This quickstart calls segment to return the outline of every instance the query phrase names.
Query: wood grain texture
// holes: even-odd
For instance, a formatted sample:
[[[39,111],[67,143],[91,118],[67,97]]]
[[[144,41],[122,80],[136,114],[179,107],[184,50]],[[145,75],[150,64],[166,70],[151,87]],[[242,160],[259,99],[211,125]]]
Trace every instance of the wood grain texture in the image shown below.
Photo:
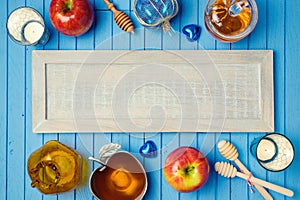
[[[272,131],[274,126],[273,95],[273,56],[271,51],[153,51],[33,51],[33,120],[35,132],[67,132],[110,131],[114,132],[123,131],[127,132],[184,131],[192,132],[199,131],[206,131],[210,132],[219,131],[223,132],[230,131],[234,132],[243,131]],[[148,113],[153,105],[159,105],[164,109],[163,114],[158,110]],[[152,126],[148,126],[148,118],[153,119]],[[210,120],[219,120],[221,124],[212,123],[211,125]],[[133,119],[135,124],[130,125],[129,119]],[[163,126],[159,120],[165,120]],[[169,78],[162,75],[169,73]],[[216,77],[212,72],[219,73]],[[126,98],[128,102],[121,100]],[[126,103],[121,106],[122,102]],[[183,126],[179,126],[181,122]]]
[[[137,30],[133,36],[122,35],[122,31],[115,24],[112,13],[107,8],[103,1],[90,0],[95,9],[95,24],[87,34],[77,38],[61,36],[52,26],[49,17],[49,11],[50,0],[35,1],[31,0],[3,1],[0,8],[1,13],[0,24],[0,67],[1,71],[0,78],[0,180],[3,184],[0,188],[0,199],[32,199],[55,200],[75,199],[79,200],[94,199],[89,191],[87,182],[83,182],[83,189],[79,188],[74,192],[57,195],[43,195],[36,190],[30,187],[30,181],[26,171],[26,160],[32,151],[50,140],[60,140],[66,142],[83,155],[96,154],[101,146],[112,141],[112,139],[121,141],[129,151],[136,153],[149,133],[129,133],[129,140],[116,139],[121,133],[70,133],[63,135],[61,133],[33,134],[32,129],[31,82],[32,76],[31,63],[31,51],[35,49],[56,50],[60,49],[79,50],[114,50],[118,49],[131,50],[160,49],[164,50],[197,49],[213,50],[217,49],[248,50],[274,50],[274,85],[275,131],[285,134],[291,139],[296,149],[299,149],[299,104],[299,55],[299,35],[297,31],[298,21],[300,15],[298,11],[299,1],[287,1],[257,0],[259,12],[259,20],[257,26],[251,35],[241,41],[231,44],[223,44],[215,41],[205,29],[203,15],[207,1],[181,1],[180,13],[170,22],[177,34],[170,36],[159,29],[151,29],[145,28],[138,24],[132,13],[132,1],[113,1],[122,10],[132,17]],[[232,142],[238,147],[241,161],[258,177],[294,190],[295,194],[294,198],[285,198],[284,196],[271,191],[275,199],[299,199],[300,190],[299,179],[297,175],[300,167],[300,158],[296,150],[296,157],[292,165],[285,172],[275,173],[268,172],[261,167],[250,153],[249,148],[250,144],[253,139],[262,135],[261,133],[243,133],[222,133],[220,139],[217,134],[195,133],[197,137],[197,147],[207,153],[210,164],[222,160],[216,148],[210,149],[202,142],[212,140],[216,143],[223,138]],[[229,180],[217,177],[215,173],[211,173],[210,178],[206,185],[197,192],[189,194],[180,194],[174,190],[165,182],[161,168],[150,175],[151,179],[147,199],[176,200],[204,199],[227,200],[257,200],[262,198],[257,192],[253,194],[249,191],[245,181],[238,179]],[[30,6],[38,10],[43,16],[51,34],[49,42],[43,47],[24,47],[15,45],[7,35],[5,24],[8,15],[13,9],[25,5]],[[161,142],[162,151],[160,168],[169,152],[182,144],[186,144],[188,133],[159,133],[162,138],[154,141]],[[195,43],[188,43],[180,31],[183,26],[192,23],[199,24],[202,29],[200,39]],[[136,154],[146,167],[159,164],[156,161],[152,163],[151,159],[145,159]],[[98,164],[90,163],[90,170],[97,168]],[[116,38],[117,34],[122,37]]]
[[[256,27],[252,33],[249,38],[249,49],[266,49],[267,47],[267,36],[266,31],[268,26],[267,21],[267,1],[265,0],[261,0],[256,2],[260,10],[259,15],[259,22],[258,22]],[[255,173],[255,176],[265,180],[267,179],[267,171],[262,168],[261,166],[257,165],[255,157],[249,153],[249,163],[248,168],[251,172]],[[248,137],[249,144],[249,148],[254,138],[260,137],[259,134],[253,133],[249,134],[249,139]],[[249,199],[251,199],[255,200],[261,196],[257,193],[249,193]],[[272,191],[269,192],[272,196],[274,195]]]
[[[24,199],[25,193],[25,183],[26,167],[21,167],[22,169],[18,169],[22,166],[26,166],[25,151],[25,136],[24,132],[25,128],[25,100],[25,65],[26,67],[25,58],[25,48],[22,46],[16,44],[11,40],[9,38],[8,43],[7,53],[8,57],[8,64],[7,95],[7,111],[8,109],[7,118],[7,145],[6,143],[7,151],[6,157],[7,167],[7,171],[6,178],[11,181],[6,188],[7,199]],[[12,12],[15,8],[24,5],[25,2],[22,0],[17,0],[8,4],[8,13]],[[15,59],[16,54],[21,59]],[[15,190],[16,188],[20,188],[16,194]]]
[[[267,34],[267,49],[274,49],[274,79],[276,80],[274,83],[274,88],[276,88],[274,95],[274,100],[276,113],[275,120],[275,132],[285,133],[285,118],[286,114],[285,109],[285,82],[284,84],[285,76],[285,57],[284,53],[285,45],[285,27],[285,14],[283,11],[285,7],[285,1],[281,1],[276,3],[272,1],[268,0],[267,5],[268,17],[267,21],[276,18],[279,20],[275,23],[268,23]],[[285,172],[278,173],[267,173],[267,179],[268,181],[276,183],[280,185],[285,185]],[[283,200],[285,197],[282,195],[275,192],[271,192],[274,199]]]
[[[292,2],[286,1],[285,23],[285,64],[285,104],[285,133],[293,142],[295,150],[300,149],[299,121],[300,108],[299,110],[299,97],[300,91],[298,86],[300,82],[299,71],[300,61],[299,57],[300,47],[300,42],[297,36],[296,30],[294,27],[297,23],[297,18],[299,14],[297,7],[300,6],[300,2],[293,4]],[[293,189],[297,190],[300,186],[298,171],[300,167],[300,153],[295,154],[294,162],[290,168],[290,169],[285,171],[285,185]],[[300,199],[300,193],[295,191],[295,199]]]
[[[2,72],[0,76],[0,130],[1,134],[0,139],[0,181],[4,184],[0,189],[0,199],[7,199],[7,190],[6,190],[8,186],[7,177],[8,166],[7,159],[7,148],[8,134],[7,130],[8,114],[8,109],[7,104],[8,106],[7,97],[8,87],[7,83],[8,73],[8,50],[7,52],[8,44],[8,40],[6,32],[6,26],[0,26],[0,38],[2,39],[0,49],[0,71]],[[0,12],[3,16],[0,19],[0,24],[6,24],[6,17],[8,12],[7,7],[8,2],[7,1],[2,4],[0,8]]]

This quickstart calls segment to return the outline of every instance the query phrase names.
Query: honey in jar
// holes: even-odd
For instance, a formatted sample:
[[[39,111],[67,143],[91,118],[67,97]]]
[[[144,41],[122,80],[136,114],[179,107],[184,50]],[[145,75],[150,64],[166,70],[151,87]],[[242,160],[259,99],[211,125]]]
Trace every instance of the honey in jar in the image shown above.
[[[239,40],[243,38],[249,34],[254,28],[256,24],[257,20],[257,9],[256,4],[254,0],[210,0],[207,6],[205,13],[205,23],[206,27],[213,37],[221,41],[226,42],[234,42]]]
[[[133,156],[126,152],[117,152],[109,159],[106,165],[95,170],[91,176],[90,183],[90,187],[93,194],[98,198],[102,200],[131,200],[142,199],[143,196],[146,190],[147,184],[146,175],[144,170],[142,166]]]
[[[32,181],[31,186],[39,189],[42,193],[47,194],[52,194],[65,192],[70,190],[76,187],[79,183],[81,179],[81,158],[79,154],[72,149],[58,142],[53,140],[48,142],[42,147],[31,154],[28,160],[27,165],[28,173]]]

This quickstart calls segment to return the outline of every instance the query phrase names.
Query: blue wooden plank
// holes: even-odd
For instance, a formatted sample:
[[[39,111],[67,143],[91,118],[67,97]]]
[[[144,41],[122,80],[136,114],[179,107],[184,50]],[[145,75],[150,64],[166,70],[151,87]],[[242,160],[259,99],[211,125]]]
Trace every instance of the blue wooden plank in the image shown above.
[[[268,0],[267,3],[267,25],[268,23],[267,32],[267,45],[268,49],[272,49],[274,52],[274,90],[275,96],[274,94],[275,112],[275,131],[280,133],[284,133],[284,128],[285,126],[284,121],[285,113],[284,102],[285,104],[284,93],[285,90],[284,85],[284,78],[285,74],[284,63],[284,47],[285,37],[284,32],[285,32],[283,28],[285,24],[285,12],[282,12],[282,9],[285,8],[285,2],[281,1],[276,3]],[[276,183],[280,185],[284,185],[285,181],[285,173],[283,172],[281,173],[268,173],[267,177],[270,182]],[[284,196],[278,193],[274,192],[273,191],[272,196],[276,199],[284,199]],[[277,19],[277,23],[271,23],[275,17]]]
[[[95,9],[96,11],[103,10],[107,10],[107,7],[105,3],[103,2],[105,1],[95,1],[95,5],[94,3]],[[111,2],[113,2],[112,0]]]
[[[24,89],[25,79],[25,47],[16,44],[11,40],[9,40],[7,54],[8,52],[8,90],[7,107],[8,111],[7,126],[8,135],[7,142],[7,176],[8,184],[6,189],[7,195],[7,199],[24,199],[25,191],[25,178],[26,168],[22,166],[26,166],[24,159],[25,157],[25,143],[24,145],[25,137],[25,119],[24,121],[25,109],[24,101],[25,95]],[[16,8],[24,5],[25,1],[13,1],[8,6],[8,11],[9,13]],[[16,193],[16,188],[18,188],[18,192]]]
[[[8,62],[9,73],[8,80],[8,143],[8,147],[7,151],[8,155],[8,179],[12,181],[10,183],[8,186],[8,199],[13,194],[16,188],[20,188],[20,191],[16,197],[23,198],[24,192],[24,177],[25,169],[20,170],[20,166],[25,166],[24,159],[24,147],[25,136],[24,129],[25,131],[24,122],[25,111],[24,100],[25,96],[24,91],[24,81],[25,83],[24,72],[25,65],[24,58],[24,47],[15,44],[11,44],[8,50],[9,55]]]
[[[110,2],[114,3],[115,6],[117,10],[123,11],[127,11],[130,10],[131,6],[131,1],[114,0],[110,0]],[[99,11],[102,10],[108,10],[107,5],[103,2],[105,1],[95,1],[95,10]]]
[[[238,159],[245,165],[248,170],[248,150],[249,152],[248,143],[248,134],[246,133],[232,133],[231,137],[231,141],[236,147],[238,151],[239,155]],[[244,180],[240,179],[236,179],[236,183],[231,183],[231,188],[236,188],[236,184],[240,187],[237,189],[232,189],[231,194],[231,198],[234,200],[234,199],[239,200],[242,196],[244,199],[248,198],[249,193],[249,189],[247,185]],[[248,37],[247,37],[242,40],[231,44],[231,49],[234,50],[244,50],[248,49]]]
[[[253,31],[248,37],[249,41],[249,48],[252,49],[266,49],[267,45],[266,46],[267,40],[266,36],[267,22],[267,17],[266,15],[267,11],[266,4],[266,0],[259,0],[261,1],[256,1],[259,11],[258,14],[258,21],[256,27]]]
[[[180,49],[181,33],[180,26],[180,22],[181,20],[179,15],[176,16],[170,20],[171,26],[173,30],[167,33],[163,33],[162,36],[162,46],[164,50],[176,50]]]
[[[293,189],[295,193],[293,199],[300,199],[300,183],[299,179],[300,159],[299,149],[300,149],[299,122],[299,116],[300,112],[299,105],[299,97],[300,91],[298,86],[300,82],[299,72],[300,60],[299,55],[300,49],[300,45],[299,34],[297,30],[296,26],[298,26],[299,12],[297,8],[299,8],[299,2],[295,3],[296,2],[286,1],[285,12],[285,18],[286,22],[285,27],[286,32],[285,33],[286,44],[285,49],[285,89],[285,133],[291,140],[294,145],[295,151],[295,156],[293,164],[286,171],[286,177],[285,182],[287,187]]]
[[[7,133],[7,112],[8,114],[7,105],[8,101],[7,100],[8,84],[7,86],[8,66],[8,54],[7,50],[8,46],[6,26],[5,26],[8,13],[7,8],[9,2],[5,1],[0,8],[0,11],[4,17],[0,17],[0,24],[3,24],[0,27],[0,40],[2,41],[2,45],[0,47],[0,58],[1,62],[0,71],[2,72],[0,75],[0,134],[1,132],[0,141],[0,160],[2,161],[0,164],[0,181],[4,184],[0,189],[0,199],[6,199],[7,197],[6,188],[8,187],[7,178],[8,163],[7,156],[8,155],[7,148],[7,142],[8,138]]]
[[[151,44],[151,39],[155,43],[154,47],[155,46],[159,47],[164,50],[176,50],[180,49],[181,32],[180,27],[180,23],[181,19],[179,14],[170,20],[171,26],[173,30],[169,30],[171,31],[167,33],[164,33],[161,29],[161,28],[153,30],[153,32],[155,31],[157,35],[157,38],[155,38],[155,36],[147,41],[148,42]],[[146,31],[145,36],[145,42],[148,37],[148,32],[150,32],[152,30],[149,28],[147,33]],[[160,33],[161,35],[161,36],[159,35]],[[159,46],[160,44],[161,46],[161,47]]]
[[[95,25],[95,49],[102,49],[100,50],[108,49],[108,50],[112,49],[112,29],[113,17],[111,12],[109,11],[97,11],[95,14],[96,19],[95,19],[97,23]],[[96,133],[94,134],[93,145],[94,146],[93,153],[93,157],[98,158],[98,154],[101,147],[107,144],[112,142],[112,134],[110,133]],[[93,163],[90,162],[93,167],[93,170],[101,166],[97,163],[93,162]],[[97,4],[94,5],[97,6]]]
[[[266,0],[260,0],[262,1],[257,1],[257,5],[259,10],[259,15],[258,17],[259,19],[255,29],[254,30],[248,37],[249,43],[249,49],[266,49],[267,47],[267,14],[266,16],[267,10],[267,5]],[[267,178],[266,174],[267,174],[266,170],[263,169],[256,160],[250,153],[250,150],[248,150],[249,158],[249,170],[253,172],[257,178],[262,178],[260,179],[266,180]],[[254,139],[255,138],[260,137],[263,135],[260,133],[251,133],[248,138],[249,144],[249,146]],[[257,191],[256,193],[249,193],[249,199],[255,199],[260,198],[260,196]],[[270,191],[271,195],[274,195],[271,193]]]
[[[77,38],[72,36],[67,36],[63,34],[59,33],[59,41],[58,39],[59,45],[59,50],[72,50],[76,49],[77,45]],[[64,144],[74,149],[76,148],[76,138],[75,134],[71,133],[60,133],[58,137],[59,141]],[[75,197],[75,191],[72,190],[72,191],[64,193],[58,195],[58,199],[74,199]]]
[[[266,180],[266,170],[265,170],[260,166],[255,157],[250,152],[250,148],[251,142],[256,138],[264,136],[260,133],[249,133],[248,139],[249,143],[248,152],[248,159],[249,159],[247,167],[249,170],[249,171],[253,173],[255,177],[264,180]],[[253,193],[249,193],[249,199],[253,199],[254,200],[260,198],[261,198],[260,194],[257,192]],[[273,195],[271,192],[270,193],[273,197]]]
[[[149,28],[145,29],[145,49],[153,49],[158,50],[162,49],[162,36],[163,32],[162,29],[158,28]]]
[[[93,156],[96,158],[98,158],[98,154],[100,149],[101,149],[101,147],[107,144],[112,142],[112,134],[110,133],[95,133],[94,136],[94,149]],[[95,168],[99,167],[99,164],[95,163],[93,163],[94,167]]]
[[[135,33],[132,35],[130,35],[130,49],[133,50],[143,50],[145,47],[144,41],[145,37],[144,32],[145,34],[145,27],[144,27],[138,22],[136,16],[135,18],[133,13],[131,13],[131,18],[135,27]]]
[[[230,50],[231,46],[231,43],[226,43],[218,41],[216,41],[216,46],[217,50]]]
[[[216,161],[216,146],[217,142],[216,139],[221,135],[218,133],[198,133],[197,136],[197,144],[198,148],[206,157],[209,163],[210,167],[210,173],[209,178],[206,184],[197,192],[198,194],[198,199],[202,200],[209,199],[216,199],[217,181],[217,176],[218,176],[214,171],[214,164]]]
[[[114,3],[116,8],[121,11],[126,11],[130,10],[131,6],[130,2],[131,4],[131,1],[129,0],[126,1],[122,0],[113,0],[113,4]]]
[[[76,37],[71,36],[67,36],[61,33],[59,33],[59,50],[72,50],[76,49]]]
[[[113,23],[113,34],[112,38],[113,42],[113,49],[116,50],[125,50],[129,49],[130,45],[130,35],[131,33],[126,32],[121,29],[114,21]],[[128,15],[130,13],[126,12],[124,12]]]
[[[119,144],[121,145],[121,149],[127,151],[129,151],[129,145],[130,147],[129,140],[129,134],[127,133],[112,133],[112,142],[115,143]]]
[[[130,143],[129,146],[129,150],[132,155],[135,156],[144,167],[144,169],[146,169],[144,163],[144,158],[139,152],[140,147],[144,144],[144,133],[130,133],[129,138]],[[149,187],[149,182],[148,183],[148,189]],[[149,179],[147,180],[149,181]],[[147,171],[146,172],[147,174]]]
[[[91,28],[88,32],[81,36],[77,37],[77,45],[76,49],[81,50],[90,50],[94,49],[94,36],[95,32],[94,31],[95,21]]]
[[[217,180],[216,193],[216,199],[230,199],[231,195],[230,193],[231,187],[230,189],[231,183],[231,181],[234,181],[233,183],[235,184],[235,180],[232,180],[228,178],[223,177],[219,175],[216,175]],[[216,137],[216,143],[217,145],[219,141],[222,140],[230,141],[230,134],[228,133],[223,133],[218,137]],[[227,161],[219,152],[217,148],[217,146],[215,146],[216,155],[215,160],[215,162],[218,162],[223,161],[227,162]],[[215,163],[214,162],[212,165],[212,173],[216,173],[213,168]]]
[[[75,199],[82,200],[89,199],[93,199],[93,198],[90,191],[89,184],[89,178],[93,170],[94,163],[88,160],[88,157],[93,156],[94,152],[94,133],[79,133],[81,134],[76,134],[76,150],[81,154],[82,158],[82,177],[80,185],[76,188],[75,195]],[[94,28],[97,22],[96,12],[95,14],[94,12],[94,23],[90,30],[85,34],[79,37],[77,37],[77,49],[84,49],[88,50],[90,49],[94,49],[95,41],[95,28]],[[93,7],[94,7],[94,0],[93,1],[89,1],[91,2]]]
[[[82,159],[82,176],[81,181],[75,192],[76,198],[76,199],[81,200],[88,199],[92,199],[92,196],[90,192],[89,185],[89,177],[93,170],[93,163],[88,160],[88,157],[93,156],[94,149],[93,140],[94,133],[79,133],[81,134],[76,134],[76,151],[81,155]]]
[[[144,161],[145,165],[145,169],[147,173],[148,183],[148,189],[146,194],[145,199],[155,199],[159,200],[161,196],[160,197],[161,191],[161,185],[157,183],[159,183],[162,177],[162,173],[161,168],[162,170],[161,159],[161,155],[158,151],[158,153],[157,157],[153,158],[145,158]],[[153,133],[146,133],[145,136],[145,141],[150,140],[152,140],[157,146],[160,151],[161,143],[161,133],[151,134]]]
[[[210,50],[215,49],[215,43],[216,43],[214,39],[209,33],[205,27],[204,17],[204,13],[206,6],[206,4],[209,2],[207,1],[199,1],[199,24],[201,28],[201,33],[198,44],[199,45],[198,49],[203,49]]]
[[[182,32],[182,28],[187,25],[190,24],[194,24],[198,25],[198,9],[190,9],[193,8],[198,8],[198,2],[200,1],[194,0],[182,0],[181,7],[182,11],[180,17],[181,15],[181,26],[179,32],[183,33]],[[180,44],[181,49],[189,49],[189,50],[198,48],[198,46],[197,42],[189,42],[184,34],[181,34],[181,46]]]
[[[268,0],[268,8],[267,25],[268,23],[267,32],[267,45],[268,49],[274,50],[274,90],[275,96],[274,94],[275,106],[275,131],[283,133],[284,131],[285,104],[285,100],[284,96],[285,88],[284,82],[285,76],[285,67],[284,69],[285,63],[284,51],[285,45],[285,32],[286,32],[283,28],[285,25],[285,12],[283,12],[283,8],[285,8],[285,1],[275,2]],[[275,19],[276,17],[276,23],[270,23]]]
[[[25,152],[25,161],[26,163],[28,159],[32,152],[33,152],[42,146],[43,142],[43,139],[41,134],[34,134],[32,131],[32,121],[30,116],[32,116],[32,92],[30,88],[32,88],[31,64],[32,50],[35,49],[41,49],[44,47],[40,46],[38,47],[27,47],[26,56],[26,68],[26,84],[24,88],[24,89],[26,93],[25,100],[25,104],[26,108],[24,118],[25,116],[25,125],[26,123],[25,132],[25,137],[26,135],[25,142],[26,147]],[[25,199],[41,199],[42,196],[40,192],[39,193],[35,187],[34,190],[31,186],[31,181],[26,171],[25,182]]]
[[[129,149],[130,153],[131,153],[139,160],[141,164],[144,164],[144,157],[140,155],[139,151],[140,147],[144,144],[144,133],[130,133],[129,136],[130,143],[129,145]]]
[[[105,49],[109,50],[112,49],[112,15],[110,11],[97,11],[95,14],[95,19],[97,22],[95,25],[95,49]]]
[[[235,42],[231,44],[231,49],[234,50],[247,50],[248,48],[248,46],[249,38],[247,37],[239,41]]]
[[[189,146],[197,148],[197,133],[181,132],[183,133],[179,133],[180,139],[180,146]]]
[[[49,13],[49,9],[51,0],[44,0],[44,12],[40,14],[43,14],[46,27],[47,27],[50,33],[50,37],[48,42],[47,43],[44,48],[46,49],[53,50],[57,50],[59,45],[58,42],[59,34],[57,30],[55,29],[51,23]]]
[[[0,13],[4,14],[0,19],[0,23],[3,26],[0,26],[0,38],[2,38],[2,42],[0,46],[0,71],[2,72],[0,76],[0,130],[1,134],[0,141],[0,181],[4,184],[0,189],[0,199],[6,199],[7,195],[6,190],[8,186],[7,177],[7,138],[8,140],[7,133],[7,121],[8,123],[7,114],[7,94],[8,90],[7,85],[7,77],[8,73],[7,64],[8,58],[7,46],[8,48],[7,41],[7,35],[6,26],[3,25],[6,24],[7,10],[7,6],[9,2],[5,1],[0,8]]]
[[[235,145],[238,151],[239,155],[238,159],[242,162],[247,169],[248,169],[248,150],[249,152],[248,143],[248,134],[246,133],[232,133],[231,138],[231,143]],[[245,182],[245,181],[241,179],[237,179],[235,183],[231,183],[231,188],[235,188],[236,184],[240,187],[237,189],[232,189],[231,194],[231,198],[234,200],[234,199],[239,200],[242,196],[244,199],[248,198],[249,192],[249,188]],[[231,44],[231,49],[234,50],[247,50],[248,48],[248,41],[249,41],[248,37],[247,37],[242,40],[235,42]]]
[[[162,147],[161,151],[162,157],[162,166],[163,166],[168,155],[174,150],[179,147],[179,134],[177,133],[166,133],[162,134]],[[175,200],[179,199],[179,192],[178,192],[175,190],[167,183],[165,177],[164,179],[164,175],[162,175],[161,182],[160,181],[161,187],[161,199],[170,199]]]
[[[26,123],[25,131],[26,133],[25,138],[26,136],[25,143],[26,147],[25,154],[25,161],[26,163],[28,159],[31,154],[32,153],[36,150],[41,147],[43,143],[43,139],[41,134],[33,134],[32,129],[32,121],[30,116],[32,116],[32,89],[31,91],[32,85],[32,73],[31,66],[32,50],[37,49],[35,50],[39,50],[43,49],[43,46],[28,46],[30,47],[26,47],[26,66],[25,70],[26,76],[25,88],[24,89],[26,93],[25,100],[25,107],[26,105],[25,114],[25,125]],[[31,179],[30,179],[28,174],[26,172],[25,181],[25,199],[40,199],[42,198],[42,194],[35,188],[31,188]],[[44,4],[42,1],[38,2],[30,2],[28,0],[26,6],[32,7],[36,9],[43,17],[44,15]]]
[[[232,133],[231,136],[231,143],[235,146],[237,150],[239,155],[238,158],[244,165],[248,170],[248,150],[249,152],[248,143],[248,134],[246,133]],[[234,200],[238,200],[242,198],[245,199],[248,197],[249,192],[249,188],[245,180],[237,178],[236,179],[235,183],[231,182],[231,190],[232,188],[231,194],[231,199]],[[232,162],[237,169],[239,169],[237,165],[233,162]],[[233,189],[233,188],[237,188],[238,186],[238,189]],[[227,162],[229,161],[227,160],[226,160]],[[255,172],[252,173],[255,174]],[[258,193],[257,190],[256,193]]]

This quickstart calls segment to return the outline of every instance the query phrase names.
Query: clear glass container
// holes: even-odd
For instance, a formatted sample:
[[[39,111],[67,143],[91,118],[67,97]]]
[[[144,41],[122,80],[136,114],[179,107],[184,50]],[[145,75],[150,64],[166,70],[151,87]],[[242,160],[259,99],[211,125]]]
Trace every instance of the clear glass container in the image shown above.
[[[9,16],[7,20],[7,25],[6,23],[8,34],[12,40],[18,44],[25,45],[44,45],[48,42],[50,35],[49,31],[45,25],[44,20],[40,14],[35,9],[28,7],[22,7],[15,9]]]
[[[251,142],[250,149],[251,153],[256,159],[261,166],[267,170],[271,171],[276,172],[284,170],[289,167],[292,163],[293,162],[295,153],[294,152],[294,147],[291,141],[285,136],[281,134],[276,133],[272,133],[266,135],[262,137],[256,138]]]
[[[250,34],[256,26],[258,19],[258,11],[257,6],[255,0],[209,0],[206,7],[204,17],[205,15],[205,25],[210,34],[216,39],[222,42],[235,42],[240,40],[244,38]]]

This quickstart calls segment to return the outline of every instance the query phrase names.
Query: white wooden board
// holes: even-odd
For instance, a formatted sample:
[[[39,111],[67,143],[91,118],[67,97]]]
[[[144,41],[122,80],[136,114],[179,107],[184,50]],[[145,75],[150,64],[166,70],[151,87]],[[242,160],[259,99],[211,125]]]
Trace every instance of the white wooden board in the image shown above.
[[[274,131],[273,65],[273,51],[214,51],[186,50],[166,51],[149,50],[145,51],[33,51],[32,70],[32,103],[33,132],[270,132]]]

